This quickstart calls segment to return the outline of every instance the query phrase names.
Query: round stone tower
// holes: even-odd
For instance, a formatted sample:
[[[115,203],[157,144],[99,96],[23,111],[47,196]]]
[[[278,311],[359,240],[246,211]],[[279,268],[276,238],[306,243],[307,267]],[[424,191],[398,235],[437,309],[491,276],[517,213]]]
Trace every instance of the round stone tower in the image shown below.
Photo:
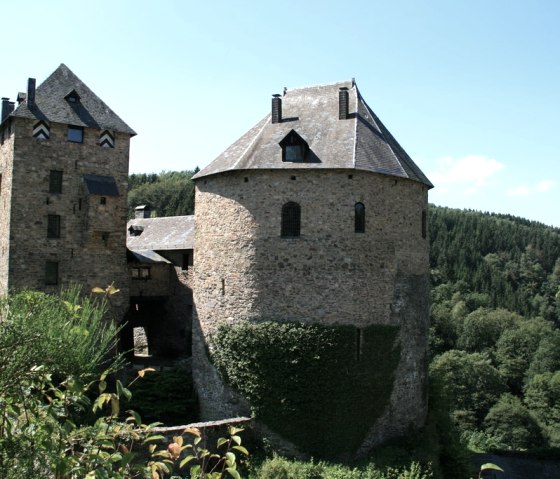
[[[346,452],[352,457],[363,454],[380,443],[423,424],[427,408],[426,395],[427,339],[429,324],[428,236],[426,230],[429,182],[363,100],[353,81],[287,91],[273,97],[271,113],[196,176],[196,218],[193,345],[194,375],[204,419],[216,419],[248,413],[255,404],[243,385],[215,362],[216,338],[224,330],[270,322],[345,331],[344,359],[325,364],[327,380],[332,383],[332,373],[345,368],[351,383],[342,381],[339,388],[330,384],[329,395],[344,394],[310,422],[311,427],[329,420],[340,423],[342,411],[352,411],[352,393],[362,391],[367,407],[367,394],[387,397],[375,415],[365,406],[358,422],[366,429]],[[316,453],[318,449],[274,426],[274,417],[257,412],[256,420],[278,440],[293,446],[292,450]],[[389,360],[394,362],[386,376],[374,376]],[[317,382],[303,380],[320,395],[325,393]],[[248,364],[246,374],[261,364]],[[355,368],[362,368],[357,376],[351,376]],[[309,390],[300,397],[313,397]],[[282,405],[274,409],[281,414]]]

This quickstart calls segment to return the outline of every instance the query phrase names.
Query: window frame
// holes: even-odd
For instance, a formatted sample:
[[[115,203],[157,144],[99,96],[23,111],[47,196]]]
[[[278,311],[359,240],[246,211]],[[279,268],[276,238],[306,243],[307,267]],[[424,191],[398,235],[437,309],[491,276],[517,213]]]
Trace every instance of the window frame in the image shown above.
[[[84,141],[84,128],[79,126],[68,125],[67,134],[67,141],[73,143],[83,143]],[[71,132],[80,132],[80,137],[79,139],[75,139],[71,137]]]
[[[49,179],[49,194],[62,194],[63,178],[63,170],[50,170]]]
[[[281,215],[281,232],[280,236],[283,238],[296,238],[301,236],[301,207],[297,202],[289,201],[282,206]]]
[[[356,202],[354,206],[355,221],[354,228],[355,233],[365,233],[365,205],[361,202]]]
[[[61,235],[61,216],[54,214],[48,214],[47,219],[47,239],[59,239]]]

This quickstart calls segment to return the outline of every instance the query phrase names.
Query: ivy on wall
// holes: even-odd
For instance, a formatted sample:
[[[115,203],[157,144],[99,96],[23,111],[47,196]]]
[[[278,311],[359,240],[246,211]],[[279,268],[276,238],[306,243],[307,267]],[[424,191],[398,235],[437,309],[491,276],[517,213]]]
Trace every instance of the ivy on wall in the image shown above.
[[[400,347],[397,340],[398,326],[373,325],[360,329],[350,326],[331,326],[295,323],[283,323],[267,321],[258,323],[242,322],[235,325],[222,325],[213,338],[212,360],[227,383],[248,399],[258,420],[298,446],[302,450],[316,457],[344,457],[356,451],[364,439],[367,432],[387,407],[392,392],[395,373],[400,357]]]

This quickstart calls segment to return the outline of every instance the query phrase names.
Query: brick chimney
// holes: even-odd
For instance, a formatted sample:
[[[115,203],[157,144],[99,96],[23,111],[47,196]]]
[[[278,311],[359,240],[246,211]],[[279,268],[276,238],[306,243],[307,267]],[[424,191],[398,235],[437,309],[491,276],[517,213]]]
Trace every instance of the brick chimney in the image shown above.
[[[274,94],[272,100],[272,123],[278,123],[282,122],[282,102],[281,95],[279,94]]]
[[[36,83],[36,79],[32,78],[29,78],[28,80],[27,101],[28,107],[31,108],[35,105],[35,97]]]
[[[341,87],[339,91],[339,119],[343,120],[348,118],[349,110],[349,95],[347,87]]]
[[[149,205],[140,205],[135,208],[135,219],[150,218],[151,216],[151,209]]]
[[[2,97],[1,117],[0,122],[2,122],[13,112],[14,108],[14,102],[10,102],[8,97]]]

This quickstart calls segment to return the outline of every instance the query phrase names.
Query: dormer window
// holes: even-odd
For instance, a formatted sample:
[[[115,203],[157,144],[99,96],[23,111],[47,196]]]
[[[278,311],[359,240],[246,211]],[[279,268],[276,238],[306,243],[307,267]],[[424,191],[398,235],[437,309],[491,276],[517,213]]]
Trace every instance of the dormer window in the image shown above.
[[[72,91],[68,93],[65,97],[65,98],[69,103],[73,103],[75,104],[79,103],[80,99],[80,97],[76,91],[77,90],[72,90]]]
[[[309,151],[309,145],[295,130],[291,130],[288,134],[279,144],[282,149],[282,161],[287,162],[302,162],[306,161],[306,158]]]
[[[133,225],[131,225],[128,229],[130,236],[140,236],[142,233],[144,229],[143,226]]]

